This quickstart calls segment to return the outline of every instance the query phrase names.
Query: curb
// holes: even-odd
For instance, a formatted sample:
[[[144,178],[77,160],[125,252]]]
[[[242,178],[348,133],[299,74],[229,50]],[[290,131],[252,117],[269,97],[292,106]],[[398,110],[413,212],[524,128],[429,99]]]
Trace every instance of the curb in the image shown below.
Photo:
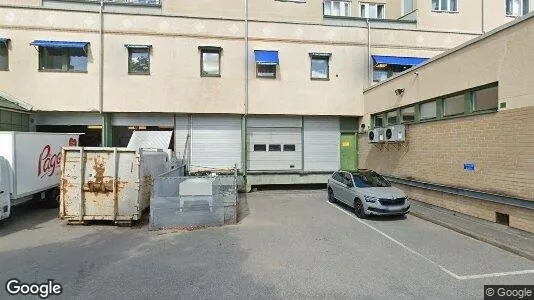
[[[475,239],[489,244],[504,250],[515,254],[530,260],[534,262],[534,254],[529,253],[519,249],[508,246],[508,245],[490,238],[480,235],[474,233],[451,225],[445,222],[438,220],[432,218],[425,215],[426,214],[421,214],[416,212],[410,211],[409,214],[421,219],[428,221],[459,233],[464,235]]]

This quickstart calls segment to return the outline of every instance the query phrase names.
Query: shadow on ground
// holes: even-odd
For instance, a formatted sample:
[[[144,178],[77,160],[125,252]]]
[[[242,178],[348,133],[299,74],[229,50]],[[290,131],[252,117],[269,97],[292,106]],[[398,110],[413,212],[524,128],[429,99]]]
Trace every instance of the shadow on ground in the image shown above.
[[[10,217],[0,221],[0,237],[22,230],[32,230],[41,228],[41,224],[54,219],[58,217],[58,208],[47,208],[42,203],[34,202],[30,202],[17,206],[12,209]]]

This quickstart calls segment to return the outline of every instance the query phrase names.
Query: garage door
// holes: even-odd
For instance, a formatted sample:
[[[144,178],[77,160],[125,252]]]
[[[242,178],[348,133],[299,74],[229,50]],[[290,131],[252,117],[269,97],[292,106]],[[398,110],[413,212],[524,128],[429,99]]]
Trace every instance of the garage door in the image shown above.
[[[296,170],[300,171],[302,168],[302,117],[257,117],[255,118],[250,118],[248,124],[248,150],[249,158],[248,167],[250,171],[287,171]]]
[[[239,169],[241,166],[241,118],[238,116],[202,116],[192,115],[191,158],[191,171],[199,170],[207,168],[226,169],[232,169],[236,164]]]
[[[340,125],[338,117],[304,117],[304,170],[307,171],[318,172],[322,171],[329,172],[339,170],[340,164]]]

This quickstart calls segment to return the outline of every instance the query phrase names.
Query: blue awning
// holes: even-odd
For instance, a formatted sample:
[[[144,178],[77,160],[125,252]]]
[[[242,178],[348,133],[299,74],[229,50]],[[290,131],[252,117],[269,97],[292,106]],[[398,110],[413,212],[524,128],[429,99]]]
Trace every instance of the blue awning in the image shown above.
[[[407,66],[413,66],[418,65],[428,60],[428,58],[414,57],[406,57],[388,56],[372,55],[373,60],[375,65],[378,64],[400,65]]]
[[[90,42],[85,42],[63,41],[52,41],[40,40],[36,40],[32,42],[31,41],[30,45],[43,47],[56,48],[75,48],[84,49],[89,43]]]
[[[279,60],[278,51],[277,51],[256,50],[255,51],[255,56],[256,64],[265,65],[277,65],[279,64]]]

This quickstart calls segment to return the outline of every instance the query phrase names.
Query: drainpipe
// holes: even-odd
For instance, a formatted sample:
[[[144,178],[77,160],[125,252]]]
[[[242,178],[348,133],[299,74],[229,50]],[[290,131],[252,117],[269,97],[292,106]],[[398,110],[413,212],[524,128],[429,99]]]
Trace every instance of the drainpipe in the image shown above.
[[[368,85],[369,87],[372,83],[372,66],[371,47],[371,33],[370,20],[368,19],[366,19],[368,35],[368,78]]]
[[[484,2],[486,0],[481,0],[481,19],[482,25],[481,23],[482,27],[481,26],[482,30],[482,34],[486,33],[485,32],[485,18],[484,13],[485,13],[484,9],[485,11]]]
[[[99,82],[99,111],[101,115],[103,112],[103,78],[104,72],[103,74],[104,64],[104,23],[103,25],[104,19],[104,0],[100,0],[100,9],[99,13],[100,21],[100,32],[99,30],[100,38],[100,59]]]
[[[245,83],[244,87],[245,93],[245,111],[242,120],[242,171],[244,176],[244,180],[245,188],[246,190],[247,180],[246,180],[248,165],[247,160],[248,156],[247,141],[247,120],[249,108],[249,63],[248,59],[249,51],[249,29],[248,25],[249,13],[249,0],[244,0],[245,8],[245,48],[244,46],[245,54]]]

